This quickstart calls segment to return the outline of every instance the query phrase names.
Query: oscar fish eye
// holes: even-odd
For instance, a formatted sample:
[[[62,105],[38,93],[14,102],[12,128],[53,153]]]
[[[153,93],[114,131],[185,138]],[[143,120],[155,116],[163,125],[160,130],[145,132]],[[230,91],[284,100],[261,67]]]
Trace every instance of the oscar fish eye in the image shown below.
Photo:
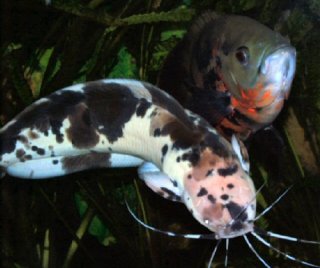
[[[241,65],[246,65],[248,63],[249,59],[249,51],[247,47],[243,46],[242,46],[238,48],[237,49],[235,55],[236,59],[238,60]]]

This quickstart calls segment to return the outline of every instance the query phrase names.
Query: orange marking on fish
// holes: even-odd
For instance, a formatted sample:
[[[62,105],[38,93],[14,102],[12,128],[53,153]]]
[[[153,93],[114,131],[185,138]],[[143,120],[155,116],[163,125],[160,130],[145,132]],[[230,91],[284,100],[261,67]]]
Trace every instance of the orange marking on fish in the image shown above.
[[[258,111],[254,108],[249,108],[246,110],[250,113],[255,113]]]

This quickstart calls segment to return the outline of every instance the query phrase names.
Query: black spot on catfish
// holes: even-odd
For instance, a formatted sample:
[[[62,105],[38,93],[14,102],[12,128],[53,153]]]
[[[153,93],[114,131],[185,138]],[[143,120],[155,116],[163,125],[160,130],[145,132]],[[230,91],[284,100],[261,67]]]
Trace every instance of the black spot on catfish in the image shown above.
[[[230,189],[234,188],[234,184],[230,183],[226,185],[228,186],[227,187]]]
[[[176,162],[180,162],[181,160],[180,156],[176,158]]]
[[[28,156],[25,151],[26,150],[20,149],[19,148],[16,152],[16,157],[20,160],[18,161],[25,162],[27,160],[31,160],[32,158],[32,156],[28,154]]]
[[[123,129],[125,125],[130,119],[135,112],[139,99],[136,98],[128,87],[117,83],[89,82],[84,88],[87,104],[90,111],[91,121],[92,124],[97,130],[100,125],[104,127],[98,131],[106,136],[110,143],[113,143],[123,136]]]
[[[194,166],[196,166],[200,159],[200,155],[198,150],[196,149],[194,149],[190,152],[184,153],[182,156],[182,160],[184,161],[188,161]]]
[[[206,177],[211,176],[212,176],[213,172],[213,169],[211,169],[207,171]]]
[[[207,197],[209,201],[213,204],[217,203],[216,202],[216,198],[214,198],[210,193]]]
[[[226,158],[230,157],[232,154],[232,153],[229,148],[226,144],[226,141],[216,134],[209,131],[203,141],[202,146],[205,147],[209,147],[212,151],[215,154],[219,156],[219,157]]]
[[[33,151],[34,151],[38,153],[36,154],[43,155],[45,154],[45,150],[36,146],[32,146],[31,149]]]
[[[136,111],[136,115],[139,117],[144,117],[146,113],[146,112],[152,104],[149,102],[144,98],[140,99],[140,101]]]
[[[231,229],[233,231],[239,231],[243,229],[243,223],[241,221],[237,220],[233,223],[232,222]]]
[[[168,150],[168,145],[167,144],[163,146],[161,152],[162,150],[162,156],[163,158],[166,154]]]
[[[158,108],[155,108],[150,115],[149,118],[152,118],[156,116],[157,114],[158,116]]]
[[[229,195],[225,194],[224,194],[219,197],[223,200],[228,200],[229,199]]]
[[[64,157],[61,161],[63,169],[68,173],[69,173],[90,169],[102,167],[110,167],[111,165],[110,159],[110,155],[109,153],[105,153],[91,152],[92,153],[84,154],[85,155],[72,156]]]
[[[174,187],[178,187],[178,184],[176,180],[174,180],[170,179],[170,180],[172,183]]]
[[[159,137],[161,135],[161,131],[160,128],[156,128],[154,131],[153,136],[155,137]]]
[[[39,135],[35,132],[31,130],[29,130],[28,135],[29,138],[32,139],[38,139],[39,137]]]
[[[189,127],[188,127],[178,120],[175,120],[168,123],[162,128],[161,133],[162,136],[170,135],[171,139],[173,140],[173,144],[172,148],[177,150],[182,149],[186,149],[191,147],[194,145],[199,143],[203,136],[203,132],[198,130],[192,129],[193,125]]]
[[[70,100],[70,97],[74,97],[80,101],[83,100],[83,93],[79,96],[75,94],[76,92],[71,93],[70,91],[62,91],[61,94],[51,95],[49,96],[54,96],[52,104],[52,109],[55,109],[54,113],[55,112],[57,116],[58,117],[54,116],[48,115],[49,117],[48,121],[52,132],[56,137],[57,144],[58,143],[62,143],[64,140],[64,136],[61,132],[62,128],[62,123],[68,116],[76,111],[78,103],[74,100]],[[55,106],[59,103],[61,103],[60,104],[59,108]],[[49,129],[47,128],[46,128],[42,131],[46,131]]]
[[[33,157],[29,154],[27,155],[25,155],[24,158],[26,160],[31,160],[32,158]]]
[[[236,219],[235,218],[242,221],[243,222],[247,220],[248,216],[244,209],[244,207],[240,206],[234,202],[232,201],[225,205],[225,206],[228,210],[232,218],[232,219]]]
[[[57,143],[63,143],[63,134],[61,133],[62,123],[61,121],[54,120],[50,120],[51,128],[52,133],[55,135],[56,135],[56,139]]]
[[[26,153],[23,149],[18,149],[16,152],[16,157],[22,162],[26,161],[25,160],[24,157]]]
[[[233,174],[237,172],[238,168],[238,165],[234,164],[236,165],[229,166],[231,167],[223,168],[218,169],[218,173],[219,175],[224,177],[233,175]]]
[[[208,194],[208,192],[206,188],[202,187],[201,188],[198,193],[197,196],[200,197]]]
[[[42,155],[46,154],[45,153],[45,150],[42,148],[38,148],[37,153],[37,154]]]
[[[82,103],[77,105],[76,109],[69,115],[70,127],[66,131],[68,138],[74,146],[81,149],[90,148],[95,146],[99,141],[99,136],[96,132],[96,129],[91,122],[90,112],[87,106]]]
[[[180,201],[181,199],[181,197],[177,195],[172,191],[168,189],[165,187],[161,187],[160,189],[167,194],[166,198],[173,201]]]
[[[51,162],[55,165],[59,163],[60,162],[56,159]]]

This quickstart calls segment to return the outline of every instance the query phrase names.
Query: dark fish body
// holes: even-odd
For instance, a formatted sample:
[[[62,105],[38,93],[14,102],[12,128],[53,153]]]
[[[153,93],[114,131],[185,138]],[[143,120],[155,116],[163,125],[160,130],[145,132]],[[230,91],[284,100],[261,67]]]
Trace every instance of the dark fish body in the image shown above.
[[[182,105],[205,118],[213,125],[217,127],[224,136],[230,138],[233,133],[239,133],[244,140],[252,133],[272,123],[283,107],[284,100],[288,97],[295,70],[296,52],[287,39],[256,21],[242,16],[220,16],[212,12],[207,12],[197,19],[184,38],[169,55],[164,65],[159,78],[159,86],[167,91],[179,101]]]

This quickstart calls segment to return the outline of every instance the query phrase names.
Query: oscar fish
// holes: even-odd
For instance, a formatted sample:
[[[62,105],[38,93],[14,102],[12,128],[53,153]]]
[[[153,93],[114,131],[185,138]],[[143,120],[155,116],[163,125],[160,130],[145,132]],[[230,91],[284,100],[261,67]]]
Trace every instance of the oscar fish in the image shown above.
[[[193,24],[183,39],[167,57],[160,74],[158,84],[179,101],[183,106],[200,115],[210,122],[223,135],[229,139],[235,132],[243,140],[247,139],[251,134],[271,124],[283,107],[284,101],[288,98],[296,67],[296,51],[287,38],[256,21],[245,16],[231,15],[219,15],[213,12],[204,12]]]

